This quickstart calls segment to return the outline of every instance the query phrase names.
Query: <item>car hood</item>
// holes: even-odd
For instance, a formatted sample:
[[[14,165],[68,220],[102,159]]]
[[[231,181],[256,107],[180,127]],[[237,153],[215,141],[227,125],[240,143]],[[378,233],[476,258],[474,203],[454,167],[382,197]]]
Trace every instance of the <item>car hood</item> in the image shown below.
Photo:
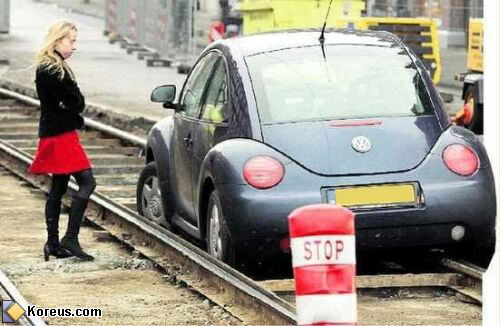
[[[440,135],[442,130],[434,114],[416,117],[397,117],[374,119],[282,123],[261,126],[265,143],[281,152],[307,169],[317,174],[326,175],[350,175],[384,173],[409,170],[417,166],[426,156]],[[371,149],[363,153],[354,150],[352,145],[353,139],[359,136],[365,136],[371,143]]]

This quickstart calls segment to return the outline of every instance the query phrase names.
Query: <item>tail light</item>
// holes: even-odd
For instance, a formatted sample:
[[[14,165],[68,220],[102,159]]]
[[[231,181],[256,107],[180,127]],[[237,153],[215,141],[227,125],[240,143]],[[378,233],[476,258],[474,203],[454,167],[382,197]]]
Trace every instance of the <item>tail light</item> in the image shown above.
[[[284,175],[284,168],[282,164],[277,160],[271,157],[267,156],[257,156],[248,160],[245,164],[243,170],[243,175],[246,182],[247,182],[252,186],[259,189],[267,189],[276,186],[282,179]]]
[[[467,146],[460,144],[455,144],[447,146],[443,152],[443,160],[446,166],[453,172],[459,175],[464,176],[469,176],[473,174],[478,170],[479,166],[479,159],[477,155],[474,150]]]

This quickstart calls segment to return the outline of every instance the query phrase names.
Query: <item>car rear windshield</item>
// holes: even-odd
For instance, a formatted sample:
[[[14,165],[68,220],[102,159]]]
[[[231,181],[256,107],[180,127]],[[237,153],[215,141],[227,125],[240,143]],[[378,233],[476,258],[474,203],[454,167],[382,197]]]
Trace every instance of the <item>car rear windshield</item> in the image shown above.
[[[333,45],[325,46],[323,55],[322,46],[314,46],[288,49],[258,54],[246,58],[257,102],[261,123],[268,124],[287,122],[376,117],[411,116],[429,114],[431,110],[428,97],[414,63],[405,51],[399,47],[356,45]]]

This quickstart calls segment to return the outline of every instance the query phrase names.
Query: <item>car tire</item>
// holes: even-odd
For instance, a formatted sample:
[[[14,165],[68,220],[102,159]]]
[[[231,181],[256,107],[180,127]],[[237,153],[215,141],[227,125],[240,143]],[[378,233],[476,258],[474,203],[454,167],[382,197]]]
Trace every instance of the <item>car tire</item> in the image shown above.
[[[162,196],[158,178],[156,162],[152,161],[146,165],[146,167],[142,170],[138,181],[136,199],[138,213],[155,223],[159,225],[168,226],[162,203]]]
[[[207,245],[207,252],[212,256],[232,266],[236,266],[236,252],[232,245],[231,236],[223,211],[221,202],[217,190],[214,190],[210,195],[207,207],[207,221],[206,225],[207,229],[206,235]]]
[[[472,118],[470,124],[465,127],[477,134],[483,134],[483,105],[479,103],[476,97],[477,92],[475,87],[471,85],[467,89],[465,93],[464,100],[464,104],[470,103],[473,109],[473,113]]]

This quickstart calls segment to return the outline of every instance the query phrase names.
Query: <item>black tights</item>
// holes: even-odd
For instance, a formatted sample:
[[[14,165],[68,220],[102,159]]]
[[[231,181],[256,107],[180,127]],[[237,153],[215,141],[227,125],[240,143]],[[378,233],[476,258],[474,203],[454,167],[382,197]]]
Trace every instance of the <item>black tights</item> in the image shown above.
[[[88,199],[95,189],[96,187],[96,183],[91,169],[88,169],[80,171],[71,174],[75,177],[75,178],[79,187],[78,191],[76,192],[75,196],[84,199]],[[68,183],[70,178],[70,174],[58,174],[53,174],[52,179],[52,183],[48,198],[56,201],[60,201],[67,189]]]

